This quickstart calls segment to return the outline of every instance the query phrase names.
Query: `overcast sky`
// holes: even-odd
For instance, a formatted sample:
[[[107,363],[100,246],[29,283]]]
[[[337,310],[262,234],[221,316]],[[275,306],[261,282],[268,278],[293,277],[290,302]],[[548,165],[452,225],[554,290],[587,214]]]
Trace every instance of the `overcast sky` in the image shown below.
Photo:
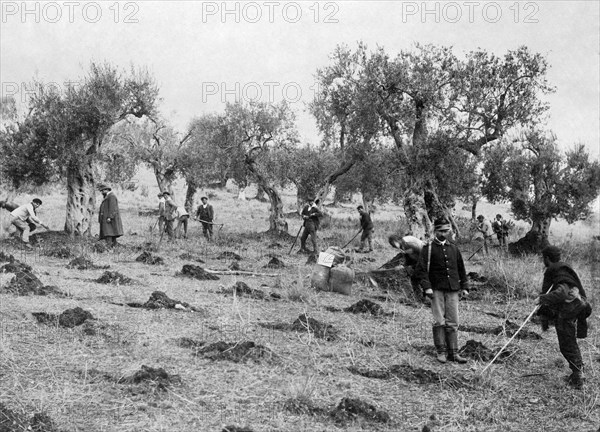
[[[1,1],[0,68],[2,96],[13,95],[19,100],[26,100],[27,85],[33,77],[59,84],[82,76],[90,61],[107,61],[120,66],[147,66],[159,82],[162,100],[161,110],[182,131],[194,116],[223,109],[224,102],[259,97],[264,101],[288,100],[297,112],[299,128],[306,142],[317,142],[316,126],[304,107],[314,94],[314,72],[329,63],[328,57],[337,44],[345,43],[351,46],[362,40],[371,48],[381,44],[390,54],[422,42],[453,46],[457,55],[480,47],[500,55],[523,44],[546,56],[551,67],[547,78],[557,91],[548,98],[551,105],[549,126],[566,146],[582,141],[596,158],[600,152],[600,1],[510,1],[438,2],[432,1],[298,2],[276,1],[254,2],[145,1],[139,2],[39,2]]]

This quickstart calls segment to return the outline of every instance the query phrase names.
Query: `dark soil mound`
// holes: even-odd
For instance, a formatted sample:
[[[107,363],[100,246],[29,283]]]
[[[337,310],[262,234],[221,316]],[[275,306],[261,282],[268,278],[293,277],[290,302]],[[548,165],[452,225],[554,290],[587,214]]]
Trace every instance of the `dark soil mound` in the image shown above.
[[[200,263],[204,263],[204,261],[198,257],[193,255],[189,253],[184,253],[179,256],[179,258],[182,260],[194,261]]]
[[[317,262],[317,255],[313,253],[309,255],[305,264],[305,265],[309,265],[316,264]]]
[[[128,377],[124,377],[118,380],[118,383],[123,384],[137,384],[141,382],[148,381],[152,381],[157,382],[161,381],[168,382],[172,380],[177,375],[171,376],[162,368],[154,368],[142,365],[140,370],[136,372],[132,375]]]
[[[403,293],[407,296],[413,296],[413,290],[409,278],[404,269],[398,269],[398,271],[380,272],[374,271],[367,274],[372,279],[377,283],[378,287],[384,290],[394,290],[392,291]]]
[[[473,340],[468,340],[464,346],[460,349],[459,354],[466,357],[476,360],[487,362],[491,361],[497,353],[493,351],[484,345],[480,342]],[[504,359],[512,355],[511,351],[506,350],[502,352],[496,362],[500,362]]]
[[[114,271],[105,271],[100,278],[96,280],[96,282],[106,284],[114,284],[125,285],[132,284],[133,280],[118,272]]]
[[[30,424],[30,430],[33,432],[59,432],[59,430],[50,416],[42,412],[43,413],[36,413],[32,418]]]
[[[136,258],[136,262],[141,262],[152,265],[163,264],[164,264],[164,261],[162,257],[153,255],[149,252],[148,251],[144,251],[143,253]]]
[[[0,403],[0,431],[5,432],[19,432],[23,431],[42,432],[60,432],[55,425],[51,418],[47,414],[42,412],[34,414],[30,421],[24,415],[20,415],[6,407],[4,404]]]
[[[233,425],[228,425],[223,428],[221,432],[254,432],[251,428],[247,427],[240,427]]]
[[[497,335],[504,334],[508,337],[512,337],[520,326],[508,320],[506,320],[504,325],[497,326],[492,328],[480,326],[461,325],[459,328],[460,331],[482,334],[488,334]],[[537,340],[542,339],[542,336],[535,332],[524,328],[516,336],[517,339],[532,339]]]
[[[374,406],[359,399],[349,398],[343,398],[336,408],[329,415],[338,423],[344,423],[353,422],[359,420],[364,420],[381,423],[387,423],[391,420],[390,416],[387,412],[379,410]]]
[[[479,275],[477,272],[469,272],[467,275],[469,278],[470,279],[476,282],[480,282],[483,283],[487,282],[488,279],[484,276]]]
[[[202,347],[195,351],[194,355],[199,356],[213,360],[228,360],[234,362],[243,362],[249,360],[255,361],[268,360],[273,360],[277,357],[271,350],[261,345],[256,344],[252,341],[244,341],[240,343],[219,341]]]
[[[239,255],[233,252],[229,251],[223,251],[218,257],[217,255],[217,259],[224,260],[231,260],[229,259],[236,260],[242,260],[242,257]]]
[[[176,340],[176,344],[180,347],[183,348],[187,348],[198,349],[203,346],[207,344],[206,343],[202,341],[197,341],[193,339],[187,337],[183,337]]]
[[[201,267],[189,264],[185,264],[182,269],[182,274],[199,280],[219,280],[219,277],[213,274],[208,273]]]
[[[231,294],[235,293],[238,296],[250,297],[251,298],[263,300],[267,297],[266,293],[260,290],[255,289],[251,288],[245,283],[239,280],[234,286],[229,289],[224,289],[220,292],[227,294]]]
[[[97,253],[104,253],[110,250],[106,242],[102,241],[98,241],[94,243],[92,247],[92,250]]]
[[[67,266],[67,268],[72,269],[82,270],[101,269],[107,269],[111,266],[106,265],[102,266],[95,265],[91,260],[83,256],[80,256],[72,260],[71,260]]]
[[[393,365],[386,369],[377,369],[373,370],[365,368],[360,368],[352,366],[347,369],[352,373],[369,378],[380,379],[387,379],[398,378],[408,382],[419,384],[444,384],[454,388],[469,387],[469,383],[464,379],[457,375],[446,377],[433,371],[421,368],[415,368],[407,364]]]
[[[186,311],[192,311],[199,312],[200,310],[189,304],[181,301],[172,299],[167,296],[164,292],[160,291],[154,291],[151,295],[148,301],[142,304],[140,303],[127,303],[128,306],[132,307],[150,309],[174,309]]]
[[[241,270],[241,269],[240,265],[238,261],[232,261],[230,265],[229,264],[229,269],[232,270],[236,271]]]
[[[524,237],[513,243],[509,243],[508,248],[509,253],[518,256],[528,254],[539,254],[545,247],[549,245],[547,239],[545,241],[542,237],[541,233],[538,232],[528,231]]]
[[[68,246],[60,245],[53,245],[55,246],[46,247],[42,250],[42,254],[50,257],[66,259],[74,257],[75,255]]]
[[[88,319],[94,320],[95,319],[91,313],[79,307],[72,309],[68,309],[59,315],[51,314],[45,312],[33,313],[31,314],[37,319],[38,323],[55,326],[58,325],[65,328],[72,328],[83,324]]]
[[[11,410],[2,403],[0,403],[0,431],[4,432],[17,431],[26,431],[29,427],[29,423],[25,417],[20,415],[15,412]]]
[[[18,271],[8,284],[4,287],[0,287],[0,292],[13,294],[21,296],[32,295],[46,295],[67,296],[63,293],[55,286],[49,286],[51,285],[44,286],[40,280],[34,275],[28,271]]]
[[[130,385],[141,384],[149,385],[159,391],[166,391],[167,388],[173,384],[177,384],[181,383],[181,379],[179,375],[170,375],[162,368],[154,368],[142,365],[140,370],[136,372],[132,375],[127,377],[123,377],[117,380],[117,383]]]
[[[91,313],[79,307],[74,308],[66,310],[59,316],[59,325],[63,327],[70,328],[81,325],[88,319],[95,319]]]
[[[327,410],[321,407],[315,405],[309,398],[290,398],[286,400],[283,404],[283,409],[294,414],[298,415],[302,415],[319,416],[328,414]]]
[[[494,334],[500,335],[505,332],[508,337],[512,337],[516,332],[519,329],[520,325],[513,322],[509,320],[506,320],[503,326],[496,327],[494,330]],[[541,335],[533,331],[522,328],[516,336],[516,338],[521,339],[531,339],[538,340],[543,339]]]
[[[323,323],[313,318],[307,317],[306,314],[302,314],[292,323],[291,330],[299,332],[308,332],[314,335],[315,337],[329,341],[336,341],[340,332],[330,324]]]
[[[285,268],[285,264],[280,259],[276,257],[272,257],[270,261],[263,267],[265,268],[278,269]]]
[[[389,269],[397,267],[403,264],[404,263],[404,259],[405,253],[401,252],[395,256],[390,260],[381,266],[382,269]]]
[[[381,315],[385,314],[383,308],[378,304],[371,301],[367,299],[363,299],[358,302],[344,309],[344,311],[354,313],[368,313],[375,316]]]
[[[21,262],[17,260],[8,263],[1,266],[0,268],[0,272],[5,273],[31,272],[32,271],[32,267],[27,264]]]

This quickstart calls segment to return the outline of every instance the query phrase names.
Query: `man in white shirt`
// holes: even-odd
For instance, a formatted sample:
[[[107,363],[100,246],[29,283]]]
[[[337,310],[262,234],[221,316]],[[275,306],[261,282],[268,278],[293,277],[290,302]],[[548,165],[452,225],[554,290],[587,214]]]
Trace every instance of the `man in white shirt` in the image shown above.
[[[25,204],[18,207],[10,213],[12,217],[11,221],[11,225],[21,232],[21,237],[23,242],[27,248],[32,248],[29,242],[29,237],[31,229],[29,225],[30,222],[36,225],[40,225],[46,229],[50,229],[37,218],[35,210],[42,205],[42,201],[38,198],[34,198],[31,203]]]
[[[488,245],[488,241],[491,242],[490,240],[494,233],[492,225],[489,221],[485,219],[483,215],[479,215],[477,218],[478,222],[478,226],[477,227],[478,231],[482,233],[483,237],[483,247],[486,254],[489,254]]]

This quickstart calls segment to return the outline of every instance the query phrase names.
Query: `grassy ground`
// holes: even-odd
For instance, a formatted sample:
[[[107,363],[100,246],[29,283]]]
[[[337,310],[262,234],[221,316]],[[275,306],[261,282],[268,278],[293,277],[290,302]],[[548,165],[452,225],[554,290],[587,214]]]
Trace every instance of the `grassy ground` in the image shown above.
[[[310,289],[311,266],[304,255],[288,254],[290,239],[268,239],[257,234],[267,229],[267,204],[256,201],[238,202],[234,190],[210,191],[218,222],[226,224],[210,245],[202,239],[200,226],[192,222],[188,241],[163,242],[155,253],[166,261],[161,265],[149,265],[134,261],[141,251],[135,247],[158,240],[157,234],[148,232],[155,218],[138,214],[155,208],[156,188],[148,185],[133,192],[117,190],[125,226],[124,245],[113,252],[95,253],[89,243],[65,244],[77,255],[82,252],[97,265],[105,265],[135,280],[131,285],[95,283],[105,270],[79,270],[66,268],[69,259],[46,256],[56,244],[43,243],[35,252],[22,252],[11,239],[0,240],[0,249],[33,267],[33,272],[44,284],[57,286],[68,297],[0,295],[0,404],[25,419],[40,411],[51,417],[58,431],[221,431],[227,424],[258,431],[334,431],[339,430],[448,431],[596,431],[600,424],[600,337],[598,333],[598,244],[589,240],[591,234],[553,239],[566,247],[595,307],[588,338],[579,342],[586,366],[587,385],[580,391],[570,389],[562,379],[569,371],[558,349],[554,329],[544,333],[533,323],[525,328],[542,335],[542,339],[516,339],[510,346],[511,357],[481,373],[487,362],[472,360],[465,365],[437,363],[433,356],[430,312],[425,306],[408,304],[403,290],[386,292],[358,279],[350,296]],[[491,283],[478,285],[471,300],[460,302],[461,321],[467,326],[491,329],[502,325],[505,318],[520,324],[534,307],[532,301],[541,284],[542,264],[537,257],[522,259],[508,258],[497,248],[487,258],[478,253],[468,264],[468,269],[488,277]],[[397,207],[380,206],[374,216],[376,247],[372,255],[353,255],[355,271],[378,268],[395,254],[386,239],[399,223]],[[236,362],[202,355],[202,347],[182,346],[182,338],[204,343],[253,341],[271,352]],[[328,209],[333,215],[331,226],[321,232],[322,246],[342,246],[358,231],[355,204]],[[38,324],[31,313],[42,312],[58,314],[75,306],[89,311],[97,320],[95,333],[84,326],[68,328]],[[239,266],[245,270],[274,276],[221,275],[219,280],[196,280],[178,275],[185,263],[209,269],[228,270],[234,259],[217,259],[224,250],[241,255]],[[345,398],[358,398],[389,414],[386,424],[360,417],[344,420],[329,414]],[[292,324],[302,313],[338,329],[337,339],[328,341],[309,331],[285,331],[283,324]],[[197,312],[170,309],[148,310],[125,306],[130,302],[143,303],[157,290],[197,308]],[[64,220],[64,195],[55,192],[45,197],[40,217],[58,231]],[[458,338],[461,346],[472,339],[495,351],[507,340],[506,335],[463,331]],[[254,288],[282,298],[263,300],[221,293],[241,281]],[[369,299],[381,305],[387,315],[375,316],[338,311],[363,299]],[[126,379],[143,367],[162,368],[170,377],[136,383]],[[387,379],[369,378],[350,372],[355,370],[398,371]],[[282,269],[264,268],[274,253],[287,265]],[[460,246],[466,258],[480,245],[475,241]],[[301,219],[289,218],[289,233],[297,233]],[[285,194],[286,211],[294,211],[294,196]],[[6,286],[13,274],[1,274],[0,287]],[[20,196],[17,202],[24,202],[32,196]],[[486,215],[493,216],[497,211],[490,207]]]

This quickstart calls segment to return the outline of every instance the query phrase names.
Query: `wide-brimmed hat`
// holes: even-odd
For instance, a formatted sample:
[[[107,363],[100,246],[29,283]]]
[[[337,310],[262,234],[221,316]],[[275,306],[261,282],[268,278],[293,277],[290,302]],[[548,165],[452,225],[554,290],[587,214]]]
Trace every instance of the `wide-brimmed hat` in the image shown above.
[[[107,190],[111,191],[112,190],[111,187],[105,184],[101,184],[99,185],[98,185],[97,189],[100,191]]]

